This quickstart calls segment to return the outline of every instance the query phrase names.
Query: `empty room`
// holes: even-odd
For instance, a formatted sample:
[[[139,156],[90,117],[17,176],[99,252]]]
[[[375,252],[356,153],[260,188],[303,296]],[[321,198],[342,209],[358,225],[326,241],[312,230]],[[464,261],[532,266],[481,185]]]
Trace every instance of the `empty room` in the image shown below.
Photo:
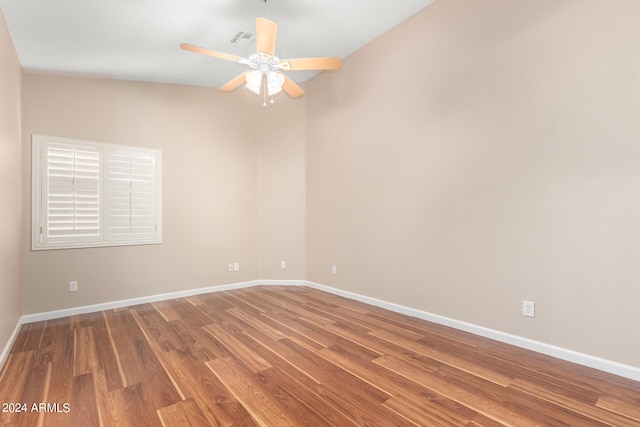
[[[400,1],[220,0],[156,1],[0,0],[0,377],[0,426],[626,426],[640,426],[640,1],[633,0],[414,0]]]

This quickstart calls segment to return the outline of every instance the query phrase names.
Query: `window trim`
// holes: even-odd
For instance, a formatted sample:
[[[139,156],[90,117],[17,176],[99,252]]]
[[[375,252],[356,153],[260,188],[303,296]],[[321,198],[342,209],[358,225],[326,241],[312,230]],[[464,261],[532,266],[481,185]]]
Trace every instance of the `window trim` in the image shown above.
[[[148,148],[98,142],[43,135],[32,134],[32,171],[31,224],[32,250],[44,250],[122,246],[162,244],[162,151]],[[49,143],[59,145],[65,145],[78,148],[89,148],[100,151],[100,171],[99,200],[100,205],[99,228],[99,235],[90,241],[85,238],[77,241],[68,241],[48,242],[41,239],[41,234],[45,229],[44,224],[47,214],[43,199],[44,195],[43,190],[46,181],[45,170],[46,165],[42,151]],[[121,153],[140,154],[153,157],[154,168],[153,193],[154,197],[153,212],[155,219],[155,232],[153,237],[146,239],[126,239],[108,240],[109,233],[107,229],[109,223],[107,219],[109,204],[105,193],[107,188],[106,182],[109,178],[108,159],[109,153]]]

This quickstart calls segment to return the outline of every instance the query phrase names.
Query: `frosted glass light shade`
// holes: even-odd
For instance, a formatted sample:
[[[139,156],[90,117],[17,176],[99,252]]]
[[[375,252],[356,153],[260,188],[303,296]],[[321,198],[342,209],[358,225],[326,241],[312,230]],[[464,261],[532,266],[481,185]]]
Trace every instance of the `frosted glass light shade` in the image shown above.
[[[259,70],[255,70],[246,74],[246,87],[256,94],[260,94],[262,79],[263,75]]]
[[[271,96],[281,92],[285,79],[283,74],[274,72],[270,72],[267,76],[268,95]]]

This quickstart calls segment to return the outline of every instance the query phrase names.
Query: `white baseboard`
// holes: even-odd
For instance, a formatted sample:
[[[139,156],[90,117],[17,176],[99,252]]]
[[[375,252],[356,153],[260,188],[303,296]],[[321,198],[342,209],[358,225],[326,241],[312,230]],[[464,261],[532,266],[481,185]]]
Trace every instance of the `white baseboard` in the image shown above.
[[[389,302],[334,288],[324,285],[307,281],[306,285],[313,288],[390,310],[396,312],[475,334],[487,338],[554,357],[637,381],[640,381],[640,368],[582,353],[568,349],[518,336],[472,324]]]
[[[628,365],[571,350],[480,326],[374,298],[316,283],[303,280],[256,280],[188,290],[85,306],[33,314],[23,315],[7,345],[0,356],[0,369],[4,362],[22,324],[124,307],[221,291],[251,287],[261,285],[275,285],[306,286],[404,314],[471,333],[575,363],[607,372],[640,382],[640,367]]]
[[[261,285],[276,285],[305,286],[307,281],[301,280],[253,280],[255,281],[239,282],[230,284],[199,288],[184,291],[180,291],[130,299],[77,307],[26,315],[21,318],[23,324],[60,318],[74,315],[91,313],[100,311],[126,307],[153,302],[186,297],[208,293],[244,288]]]
[[[257,283],[259,285],[274,286],[272,285],[291,286],[307,286],[308,281],[302,280],[258,280]]]
[[[161,301],[215,292],[244,288],[259,285],[261,281],[255,280],[256,281],[240,282],[223,285],[214,286],[154,295],[91,305],[76,307],[34,314],[24,315],[22,319],[22,323],[29,323],[65,317],[74,315],[91,313],[100,311],[126,307],[153,302]]]
[[[0,370],[1,372],[8,358],[11,349],[13,345],[23,323],[23,319],[21,317],[17,323],[4,348],[0,354]]]

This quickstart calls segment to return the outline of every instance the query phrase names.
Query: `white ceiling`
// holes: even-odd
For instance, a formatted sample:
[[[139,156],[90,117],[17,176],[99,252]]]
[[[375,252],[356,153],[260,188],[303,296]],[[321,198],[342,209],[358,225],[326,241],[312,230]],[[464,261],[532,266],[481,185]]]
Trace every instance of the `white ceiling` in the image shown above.
[[[101,77],[119,79],[197,85],[218,87],[245,70],[243,65],[185,51],[178,47],[183,42],[246,57],[256,46],[240,46],[229,43],[237,31],[255,32],[255,17],[264,16],[278,23],[277,53],[282,58],[329,56],[345,57],[426,6],[434,0],[269,0],[265,3],[260,0],[0,0],[0,4],[22,66],[26,71]],[[300,83],[313,76],[314,72],[291,72],[290,77]]]

